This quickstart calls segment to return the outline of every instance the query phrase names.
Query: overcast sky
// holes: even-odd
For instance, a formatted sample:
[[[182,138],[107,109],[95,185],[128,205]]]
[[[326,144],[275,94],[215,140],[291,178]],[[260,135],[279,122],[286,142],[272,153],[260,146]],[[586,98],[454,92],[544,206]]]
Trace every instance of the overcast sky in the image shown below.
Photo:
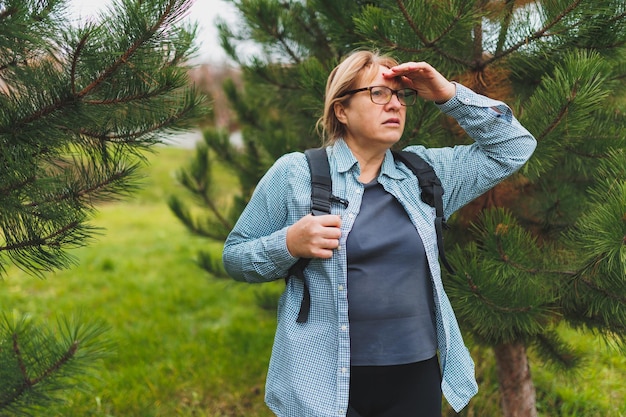
[[[218,16],[230,22],[235,22],[237,19],[236,9],[231,4],[221,0],[195,0],[189,11],[187,20],[188,19],[198,22],[198,32],[197,41],[199,50],[197,59],[201,62],[220,63],[225,61],[226,57],[220,46],[217,37],[217,32],[214,21]],[[83,20],[91,16],[96,16],[99,11],[105,11],[108,6],[112,4],[112,0],[70,0],[72,14],[77,19]]]

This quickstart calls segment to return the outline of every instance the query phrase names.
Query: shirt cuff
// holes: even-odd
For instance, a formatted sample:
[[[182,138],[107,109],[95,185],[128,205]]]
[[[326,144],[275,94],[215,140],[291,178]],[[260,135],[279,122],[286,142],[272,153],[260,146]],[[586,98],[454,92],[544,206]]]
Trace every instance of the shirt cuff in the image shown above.
[[[456,118],[460,113],[463,113],[463,107],[492,108],[495,113],[505,117],[508,121],[512,116],[512,112],[508,105],[499,100],[495,100],[485,96],[476,93],[472,90],[456,82],[452,82],[456,85],[456,92],[455,96],[446,102],[439,104],[435,103],[441,111]]]
[[[299,259],[291,255],[287,247],[286,241],[287,227],[285,227],[271,235],[271,242],[267,245],[266,249],[271,260],[278,269],[289,269]]]

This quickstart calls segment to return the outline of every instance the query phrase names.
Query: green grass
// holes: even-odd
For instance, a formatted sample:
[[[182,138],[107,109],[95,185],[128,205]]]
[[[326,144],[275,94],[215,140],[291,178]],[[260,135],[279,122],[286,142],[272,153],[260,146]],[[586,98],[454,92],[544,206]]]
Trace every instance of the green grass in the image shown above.
[[[200,248],[220,252],[221,245],[191,236],[171,213],[164,200],[169,194],[179,192],[172,175],[191,157],[189,151],[167,148],[150,157],[143,189],[131,199],[102,206],[92,224],[106,229],[90,246],[72,251],[80,263],[69,270],[48,274],[44,280],[29,276],[14,268],[0,284],[0,305],[3,312],[29,313],[37,320],[54,322],[59,314],[70,316],[79,313],[87,320],[103,320],[110,329],[106,334],[114,344],[113,354],[98,367],[99,379],[93,382],[91,391],[70,393],[68,405],[46,411],[46,416],[117,416],[121,417],[180,416],[269,416],[262,399],[264,379],[275,325],[274,313],[260,310],[256,305],[259,291],[281,291],[277,283],[262,288],[226,280],[217,280],[209,276],[194,263],[195,254]],[[225,180],[224,187],[233,186]]]
[[[540,406],[545,411],[544,416],[575,417],[619,417],[626,416],[626,387],[624,383],[626,379],[626,356],[619,353],[616,347],[609,347],[603,340],[579,333],[570,329],[562,329],[561,332],[567,340],[583,352],[587,353],[584,364],[573,372],[555,372],[549,368],[538,367],[533,373],[535,384],[540,388],[538,397]]]
[[[285,285],[281,282],[259,285],[250,285],[212,278],[193,262],[199,249],[220,253],[221,245],[190,235],[167,208],[166,199],[172,193],[183,193],[174,180],[174,172],[184,165],[192,155],[191,151],[171,148],[159,148],[150,156],[143,188],[129,200],[103,205],[92,224],[106,229],[91,245],[73,251],[79,262],[75,268],[46,275],[44,280],[31,277],[14,268],[0,284],[0,310],[6,312],[29,313],[38,321],[54,323],[58,315],[82,314],[84,320],[103,320],[110,328],[106,335],[113,344],[112,354],[96,366],[98,379],[92,381],[90,391],[69,392],[66,404],[45,411],[45,417],[199,417],[268,417],[272,415],[263,404],[264,381],[275,327],[274,313],[260,308],[258,304],[271,302]],[[590,354],[588,365],[576,374],[564,374],[532,362],[541,416],[626,417],[626,358],[591,337],[565,330],[569,340]],[[489,350],[474,348],[473,353],[479,375],[480,393],[461,415],[488,417],[499,416],[498,394],[492,355]],[[235,187],[234,178],[219,170],[222,192],[229,193]]]

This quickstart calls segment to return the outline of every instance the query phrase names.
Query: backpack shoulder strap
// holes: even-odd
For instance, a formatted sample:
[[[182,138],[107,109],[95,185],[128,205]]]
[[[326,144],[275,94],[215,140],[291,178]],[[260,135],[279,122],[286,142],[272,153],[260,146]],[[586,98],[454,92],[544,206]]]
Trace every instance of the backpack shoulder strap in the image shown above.
[[[445,255],[443,239],[443,228],[447,227],[443,212],[443,195],[444,191],[440,180],[431,165],[418,155],[414,153],[406,151],[392,151],[394,159],[402,162],[414,173],[418,180],[421,190],[421,197],[424,202],[435,208],[435,226],[437,238],[437,242],[440,260],[447,270],[454,275],[454,271],[449,263]]]
[[[432,207],[435,207],[435,202],[434,187],[441,187],[441,183],[435,172],[431,165],[418,155],[414,153],[406,151],[392,151],[395,160],[403,162],[414,174],[417,178],[422,190],[421,199],[426,203]]]
[[[330,173],[330,168],[326,151],[323,147],[314,149],[306,149],[305,154],[311,175],[311,213],[314,215],[323,215],[332,213],[330,210],[332,198],[332,185]],[[287,282],[292,275],[303,281],[303,295],[296,323],[305,323],[308,319],[311,304],[310,293],[304,274],[304,270],[310,261],[310,258],[300,258],[290,269],[286,278]]]
[[[311,175],[311,211],[313,215],[322,215],[331,213],[330,209],[332,193],[332,186],[330,174],[330,168],[326,150],[323,148],[317,148],[315,149],[307,149],[305,152]]]

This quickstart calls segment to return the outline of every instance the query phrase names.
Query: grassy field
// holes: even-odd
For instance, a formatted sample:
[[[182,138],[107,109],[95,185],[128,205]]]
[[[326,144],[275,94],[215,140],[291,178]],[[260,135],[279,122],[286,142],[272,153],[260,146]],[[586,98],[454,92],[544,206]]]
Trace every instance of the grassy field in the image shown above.
[[[106,335],[114,345],[112,354],[96,367],[98,376],[89,391],[68,393],[67,403],[42,414],[47,417],[192,417],[268,417],[272,415],[263,405],[263,386],[275,324],[274,312],[259,308],[259,301],[278,296],[284,284],[279,282],[255,286],[216,279],[205,274],[193,262],[199,248],[220,252],[221,245],[190,236],[169,210],[165,202],[170,193],[182,193],[172,175],[191,157],[191,150],[160,148],[150,158],[143,189],[131,199],[102,206],[93,224],[106,229],[90,246],[73,251],[80,263],[70,270],[49,274],[43,281],[13,269],[0,284],[0,309],[6,313],[29,313],[37,320],[54,322],[58,315],[82,314],[85,320],[103,320],[110,328]],[[541,416],[617,417],[626,415],[626,359],[591,337],[572,333],[568,337],[589,353],[589,365],[575,374],[564,374],[539,366],[533,368]],[[490,351],[473,348],[482,390],[463,416],[498,416],[498,397]],[[233,179],[223,173],[221,183],[225,193],[233,188]]]
[[[80,263],[70,270],[49,274],[42,281],[13,269],[0,284],[0,305],[3,312],[29,313],[38,320],[54,322],[58,314],[71,315],[80,313],[87,320],[104,320],[110,328],[106,334],[114,344],[114,354],[103,362],[91,393],[71,393],[67,407],[46,411],[45,416],[101,416],[130,417],[177,416],[269,416],[262,402],[263,384],[275,323],[274,312],[264,312],[255,306],[259,291],[280,290],[279,284],[263,288],[224,280],[216,280],[204,273],[193,261],[198,248],[212,248],[219,254],[221,246],[190,236],[169,210],[165,202],[168,195],[178,192],[173,174],[189,159],[190,151],[167,148],[150,157],[143,189],[130,200],[108,204],[101,208],[93,224],[106,229],[92,245],[73,251]],[[233,186],[224,178],[225,189]]]

